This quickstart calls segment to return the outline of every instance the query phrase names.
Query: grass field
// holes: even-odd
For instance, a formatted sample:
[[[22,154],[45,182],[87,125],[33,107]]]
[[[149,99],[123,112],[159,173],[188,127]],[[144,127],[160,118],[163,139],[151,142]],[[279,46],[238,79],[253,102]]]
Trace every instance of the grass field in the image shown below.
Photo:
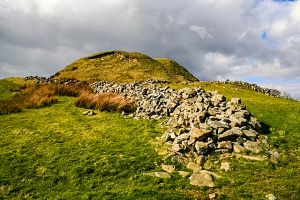
[[[171,85],[176,88],[196,86],[201,86],[208,90],[218,90],[228,97],[241,97],[248,108],[259,120],[265,124],[265,131],[270,139],[270,143],[282,154],[278,164],[274,164],[269,161],[249,161],[241,159],[226,158],[231,164],[231,168],[227,173],[219,170],[219,163],[213,163],[212,168],[223,178],[215,180],[216,188],[199,188],[189,185],[189,178],[182,178],[175,173],[171,179],[165,180],[143,176],[143,172],[159,171],[163,159],[155,153],[153,142],[164,132],[157,121],[142,120],[138,121],[131,118],[124,118],[121,114],[115,113],[99,112],[94,116],[81,115],[84,109],[75,107],[75,98],[67,97],[60,97],[59,102],[48,107],[37,109],[29,109],[17,114],[0,115],[0,199],[147,199],[206,199],[208,194],[215,192],[220,193],[219,199],[266,199],[265,195],[272,193],[280,199],[300,199],[300,193],[300,136],[300,102],[292,100],[273,98],[232,85],[199,83],[192,85]],[[1,88],[0,99],[10,96],[11,85],[0,82]]]

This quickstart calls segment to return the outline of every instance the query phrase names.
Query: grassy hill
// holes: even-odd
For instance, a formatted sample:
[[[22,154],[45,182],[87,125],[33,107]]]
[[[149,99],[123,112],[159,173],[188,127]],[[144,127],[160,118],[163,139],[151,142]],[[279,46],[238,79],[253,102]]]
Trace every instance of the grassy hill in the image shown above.
[[[109,51],[96,54],[82,58],[74,62],[58,73],[54,76],[56,79],[73,78],[83,81],[95,81],[102,80],[118,82],[123,82],[144,81],[150,79],[165,80],[173,82],[192,81],[198,80],[184,68],[177,63],[169,59],[161,58],[154,59],[144,54],[134,52],[114,51]]]
[[[300,175],[299,171],[300,161],[300,102],[288,99],[274,98],[231,84],[209,83],[196,82],[191,84],[170,84],[171,87],[178,88],[200,86],[207,90],[217,90],[228,98],[235,97],[240,97],[247,107],[265,126],[264,133],[268,135],[271,144],[281,155],[279,163],[275,164],[269,161],[254,161],[232,158],[225,158],[231,165],[231,169],[226,172],[219,170],[219,163],[213,163],[212,168],[223,178],[215,180],[216,187],[211,189],[194,187],[189,184],[188,178],[182,178],[177,174],[172,175],[171,179],[166,180],[143,176],[143,172],[159,171],[162,158],[156,154],[153,142],[162,135],[163,131],[159,125],[160,121],[148,120],[135,120],[131,118],[124,118],[121,114],[115,113],[99,112],[94,116],[88,116],[82,115],[83,109],[74,106],[75,99],[71,97],[60,97],[58,103],[41,109],[30,109],[20,113],[0,116],[0,199],[42,198],[51,199],[179,199],[206,199],[209,193],[217,192],[221,194],[219,199],[265,199],[266,195],[272,193],[280,199],[300,199]],[[14,79],[9,81],[0,81],[1,99],[11,96],[11,88],[16,87]]]

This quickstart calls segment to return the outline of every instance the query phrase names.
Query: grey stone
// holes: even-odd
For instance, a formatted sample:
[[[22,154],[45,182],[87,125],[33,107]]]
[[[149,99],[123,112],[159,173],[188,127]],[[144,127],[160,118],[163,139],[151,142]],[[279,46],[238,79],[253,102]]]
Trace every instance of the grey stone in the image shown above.
[[[239,98],[232,98],[231,101],[232,103],[237,104],[241,104],[241,99]]]
[[[219,142],[218,145],[218,149],[225,149],[232,150],[233,146],[232,148],[232,142],[230,141],[221,141],[223,142]]]
[[[277,200],[277,197],[272,194],[269,194],[265,196],[268,200]]]
[[[191,173],[190,172],[182,171],[178,171],[178,173],[181,177],[185,177],[190,176]]]
[[[209,124],[211,127],[216,129],[219,128],[223,128],[228,129],[229,127],[226,123],[225,125],[225,121],[224,123],[217,121],[211,121]]]
[[[217,193],[212,193],[208,195],[208,197],[210,200],[213,199],[217,199],[218,195]]]
[[[230,168],[230,163],[228,162],[222,162],[220,168],[221,170],[228,171]]]
[[[196,142],[195,144],[195,148],[198,154],[205,154],[207,152],[208,148],[208,143],[202,142]]]
[[[256,139],[258,134],[255,130],[251,129],[249,130],[243,130],[243,134],[248,138],[253,141],[255,141],[255,139]]]
[[[244,150],[244,146],[243,148],[240,144],[237,143],[234,143],[233,146],[233,151],[236,153],[240,153]]]
[[[187,133],[183,134],[182,134],[177,137],[176,138],[174,141],[175,143],[179,143],[183,141],[188,139],[190,135]]]
[[[211,130],[207,129],[200,129],[193,127],[192,129],[191,127],[190,134],[191,138],[196,138],[194,139],[202,140],[206,138],[212,133]]]
[[[215,185],[212,178],[211,174],[210,174],[205,171],[200,171],[200,172],[192,174],[189,178],[190,180],[190,184],[196,186],[201,186],[199,187],[205,186],[210,187],[214,187]]]
[[[190,162],[187,164],[187,168],[193,171],[193,172],[197,172],[201,170],[201,166],[200,165],[193,162]]]
[[[226,101],[226,100],[225,96],[218,94],[214,95],[211,99],[212,103],[213,101],[214,106],[216,106],[220,104],[222,102]]]
[[[175,166],[171,165],[163,165],[161,166],[163,170],[169,173],[173,173],[175,170]]]
[[[143,173],[145,176],[158,177],[158,178],[167,179],[171,178],[170,174],[166,172],[149,172],[147,173]]]
[[[247,141],[243,144],[245,149],[253,152],[258,153],[262,151],[262,149],[259,143],[257,142],[249,141]]]
[[[172,151],[177,152],[181,151],[182,149],[180,145],[178,144],[174,144],[172,147]]]

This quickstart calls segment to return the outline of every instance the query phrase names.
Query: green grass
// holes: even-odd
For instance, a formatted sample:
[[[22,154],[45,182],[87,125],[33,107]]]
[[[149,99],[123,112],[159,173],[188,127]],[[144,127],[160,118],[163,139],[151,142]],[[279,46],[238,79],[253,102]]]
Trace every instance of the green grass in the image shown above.
[[[157,121],[137,120],[126,118],[117,113],[97,112],[97,115],[88,117],[82,114],[83,109],[74,106],[75,98],[67,97],[60,97],[59,102],[45,108],[25,110],[21,113],[0,116],[0,199],[31,199],[35,198],[42,199],[184,199],[204,199],[212,192],[221,192],[220,199],[266,199],[265,195],[272,193],[280,199],[300,199],[300,175],[299,171],[300,161],[300,127],[299,123],[300,113],[300,103],[293,100],[274,98],[244,89],[234,85],[199,83],[187,85],[171,85],[177,88],[202,85],[207,90],[220,90],[228,99],[232,97],[240,97],[250,110],[260,121],[265,123],[264,132],[268,134],[271,143],[282,155],[277,165],[267,161],[259,162],[240,159],[226,158],[231,164],[231,168],[227,173],[219,170],[219,163],[213,163],[213,168],[223,178],[214,180],[217,187],[212,189],[194,187],[189,184],[188,177],[184,179],[175,174],[170,180],[164,180],[143,176],[143,172],[160,171],[160,165],[163,159],[155,152],[153,143],[163,132]]]
[[[22,113],[6,115],[0,117],[1,128],[0,133],[0,199],[27,198],[48,198],[77,199],[90,198],[94,197],[98,199],[177,199],[186,198],[185,194],[175,190],[188,187],[187,180],[181,180],[176,176],[167,181],[143,176],[143,172],[159,170],[159,166],[162,161],[151,144],[155,137],[162,135],[157,121],[137,121],[130,118],[126,119],[121,114],[98,112],[96,116],[89,117],[82,114],[82,109],[74,107],[74,98],[62,97],[59,103],[42,109],[28,110]]]
[[[2,79],[0,81],[0,99],[6,99],[13,96],[14,93],[20,91],[20,88],[32,83],[31,81],[25,81],[21,78],[15,77],[14,78],[10,78]]]
[[[150,79],[167,80],[172,82],[191,81],[197,80],[196,78],[180,65],[169,59],[165,59],[161,58],[155,59],[143,54],[135,52],[113,51],[106,52],[95,54],[91,56],[82,58],[74,62],[58,73],[61,73],[55,77],[59,79],[66,78],[75,78],[82,81],[89,81],[89,82],[101,80],[117,82],[123,82],[144,81]]]

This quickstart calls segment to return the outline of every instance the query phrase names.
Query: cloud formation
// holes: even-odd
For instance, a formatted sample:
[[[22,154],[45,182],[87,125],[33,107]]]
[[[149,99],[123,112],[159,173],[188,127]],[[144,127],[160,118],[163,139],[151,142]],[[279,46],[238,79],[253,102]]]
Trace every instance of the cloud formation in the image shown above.
[[[225,79],[255,81],[259,79],[261,85],[270,85],[287,91],[300,98],[296,88],[300,89],[300,11],[300,1],[251,0],[247,1],[241,0],[174,0],[170,1],[148,0],[88,0],[84,1],[76,0],[1,0],[0,5],[0,77],[27,75],[51,75],[76,59],[96,52],[117,49],[129,51],[140,51],[155,57],[169,57],[183,65],[202,80],[221,80]],[[286,80],[293,81],[292,85],[284,87]]]

